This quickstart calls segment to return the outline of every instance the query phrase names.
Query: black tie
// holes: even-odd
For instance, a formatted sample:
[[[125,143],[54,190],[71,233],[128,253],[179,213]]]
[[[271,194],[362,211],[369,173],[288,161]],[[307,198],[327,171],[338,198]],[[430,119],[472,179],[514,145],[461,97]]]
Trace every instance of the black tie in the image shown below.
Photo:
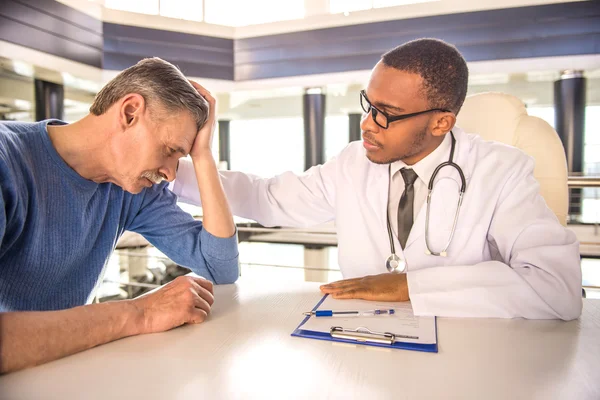
[[[417,178],[417,174],[411,169],[404,168],[400,170],[405,183],[405,188],[399,202],[397,219],[398,225],[398,238],[402,249],[404,249],[413,223],[414,183]]]

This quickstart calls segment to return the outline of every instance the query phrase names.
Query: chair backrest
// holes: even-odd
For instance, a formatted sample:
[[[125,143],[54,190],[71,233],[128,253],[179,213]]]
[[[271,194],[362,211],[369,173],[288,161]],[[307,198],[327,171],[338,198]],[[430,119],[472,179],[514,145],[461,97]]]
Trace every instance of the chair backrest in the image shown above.
[[[516,97],[507,94],[490,92],[468,96],[457,118],[457,125],[468,133],[478,134],[486,140],[501,142],[518,148],[535,159],[535,166],[534,175],[540,185],[540,192],[549,208],[554,212],[561,224],[566,225],[568,210],[568,189],[567,182],[568,176],[565,152],[561,141],[555,130],[546,122],[540,118],[528,115],[524,103]]]

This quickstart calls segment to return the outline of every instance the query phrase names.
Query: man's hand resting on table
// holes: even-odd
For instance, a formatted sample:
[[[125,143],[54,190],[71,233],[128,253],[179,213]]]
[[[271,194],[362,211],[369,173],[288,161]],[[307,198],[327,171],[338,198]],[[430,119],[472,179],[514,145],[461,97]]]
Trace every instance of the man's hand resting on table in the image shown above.
[[[131,300],[131,304],[138,310],[137,326],[141,330],[137,333],[151,333],[165,331],[187,323],[197,324],[203,322],[207,317],[214,302],[213,285],[209,280],[188,276],[181,276],[157,290],[144,296]]]
[[[50,311],[0,312],[0,374],[10,372],[44,363],[125,337],[141,334],[165,331],[187,323],[201,323],[207,318],[214,300],[212,283],[204,279],[187,276],[178,278],[153,292],[132,300],[109,302],[86,305],[64,310]]]
[[[329,294],[336,299],[358,299],[380,301],[409,301],[409,296],[407,278],[406,274],[384,273],[385,274],[366,276],[361,278],[357,278],[338,281],[319,287],[324,294]]]

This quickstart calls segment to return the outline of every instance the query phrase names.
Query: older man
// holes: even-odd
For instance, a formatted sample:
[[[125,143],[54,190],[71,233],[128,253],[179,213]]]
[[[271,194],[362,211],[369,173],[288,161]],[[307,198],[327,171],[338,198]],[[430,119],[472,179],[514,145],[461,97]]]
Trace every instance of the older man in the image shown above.
[[[186,79],[177,68],[161,59],[145,59],[121,73],[105,86],[97,96],[88,116],[72,124],[54,120],[31,123],[2,122],[0,129],[0,372],[7,372],[42,363],[127,336],[167,330],[185,323],[200,323],[206,318],[213,302],[212,283],[232,283],[238,277],[238,254],[235,228],[210,149],[215,121],[215,100],[203,87]],[[88,305],[112,251],[124,230],[137,231],[168,256],[207,279],[180,278],[151,294],[135,300]],[[176,205],[176,198],[162,181],[173,181],[179,158],[190,154],[204,202],[204,222],[196,221]]]

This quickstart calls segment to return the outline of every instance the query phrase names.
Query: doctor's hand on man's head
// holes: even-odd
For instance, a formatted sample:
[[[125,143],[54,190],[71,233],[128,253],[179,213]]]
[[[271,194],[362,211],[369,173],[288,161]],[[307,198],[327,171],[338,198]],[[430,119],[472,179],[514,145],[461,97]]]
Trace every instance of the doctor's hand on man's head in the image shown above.
[[[358,278],[343,280],[320,286],[321,291],[325,294],[329,294],[336,299],[358,299],[380,301],[409,301],[409,295],[406,273],[385,273],[384,274],[374,275]]]

